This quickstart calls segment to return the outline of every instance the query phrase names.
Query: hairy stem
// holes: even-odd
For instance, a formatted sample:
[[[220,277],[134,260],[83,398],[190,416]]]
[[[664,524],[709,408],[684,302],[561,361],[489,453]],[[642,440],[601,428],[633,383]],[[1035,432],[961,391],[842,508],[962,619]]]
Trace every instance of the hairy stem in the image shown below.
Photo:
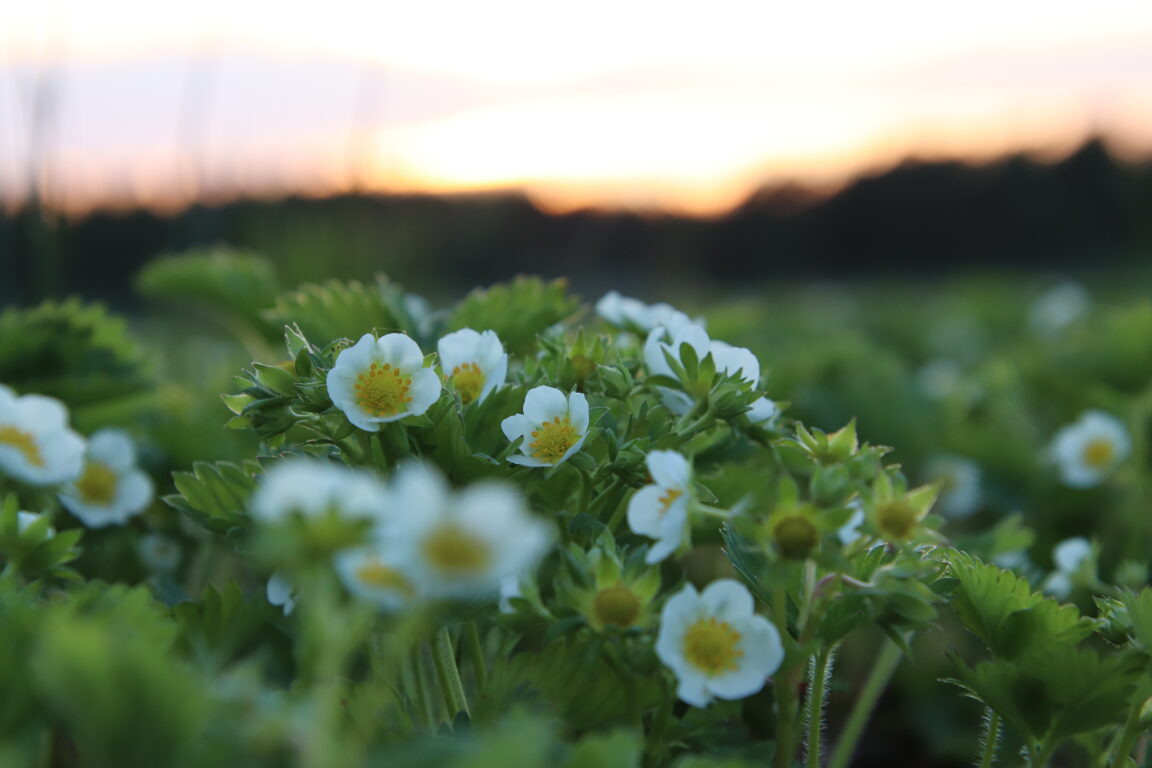
[[[995,761],[1000,738],[1000,716],[990,708],[986,708],[985,717],[985,727],[983,737],[982,757],[980,763],[980,768],[991,768]]]
[[[830,677],[834,652],[832,648],[823,648],[812,659],[808,701],[807,752],[807,768],[821,768],[821,751],[825,708],[828,688],[827,684]]]
[[[890,640],[886,640],[885,644],[849,714],[831,757],[829,768],[846,768],[851,760],[862,732],[870,717],[880,696],[886,687],[902,656],[901,648]]]

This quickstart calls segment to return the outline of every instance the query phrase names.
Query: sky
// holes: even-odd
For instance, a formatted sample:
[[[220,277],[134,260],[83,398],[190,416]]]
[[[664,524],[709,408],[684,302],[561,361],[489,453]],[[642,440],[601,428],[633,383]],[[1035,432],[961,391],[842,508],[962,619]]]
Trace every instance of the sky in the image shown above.
[[[179,207],[193,198],[292,192],[320,194],[349,189],[444,192],[523,188],[542,206],[560,211],[591,204],[712,215],[739,202],[760,184],[790,181],[826,186],[910,156],[985,159],[1016,149],[1058,155],[1093,133],[1105,132],[1119,149],[1136,155],[1152,149],[1152,1],[1100,0],[1090,6],[1065,0],[974,0],[951,4],[906,0],[784,2],[604,0],[557,4],[511,0],[296,4],[212,0],[191,4],[41,0],[0,10],[0,197],[10,204],[28,191],[32,178],[48,201],[71,212],[98,206]]]

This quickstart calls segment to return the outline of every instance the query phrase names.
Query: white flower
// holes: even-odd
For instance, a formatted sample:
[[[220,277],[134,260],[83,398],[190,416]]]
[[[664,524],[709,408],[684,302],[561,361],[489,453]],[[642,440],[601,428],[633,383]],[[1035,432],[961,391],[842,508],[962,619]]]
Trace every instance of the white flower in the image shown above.
[[[1056,568],[1048,577],[1042,586],[1043,590],[1061,599],[1066,598],[1071,591],[1075,577],[1084,565],[1088,562],[1092,552],[1092,547],[1089,541],[1082,537],[1074,537],[1058,542],[1053,551],[1053,561]]]
[[[405,334],[392,333],[377,339],[367,333],[354,345],[340,352],[326,379],[328,394],[337,408],[342,411],[353,425],[367,431],[378,431],[381,423],[396,421],[410,415],[422,415],[441,395],[441,382],[436,373],[423,365],[424,357],[418,345]]]
[[[1087,314],[1091,302],[1088,293],[1080,284],[1069,281],[1060,284],[1050,289],[1033,302],[1029,312],[1029,323],[1033,330],[1044,335],[1056,335]]]
[[[415,587],[385,543],[379,543],[371,546],[342,551],[335,556],[334,563],[338,574],[348,591],[363,599],[376,604],[383,610],[395,611],[410,603],[416,595]]]
[[[129,518],[142,512],[151,503],[153,496],[153,485],[149,476],[136,466],[135,447],[130,437],[121,431],[113,429],[103,429],[93,434],[88,443],[82,474],[74,482],[68,483],[58,495],[63,505],[88,528],[95,528],[125,524]]]
[[[280,572],[274,572],[266,584],[266,598],[271,605],[280,606],[284,616],[290,615],[293,611],[295,606],[294,588],[291,582]]]
[[[631,497],[627,511],[628,523],[633,532],[657,540],[645,556],[648,564],[659,562],[676,550],[684,539],[689,520],[688,514],[691,495],[692,471],[690,463],[684,456],[674,451],[659,450],[648,453],[646,463],[654,483],[643,487]]]
[[[674,330],[694,322],[686,314],[665,303],[649,305],[636,299],[622,296],[617,291],[610,291],[597,302],[596,311],[598,315],[613,325],[625,330],[639,331],[646,333],[657,327],[665,327]]]
[[[748,349],[734,347],[723,342],[711,340],[701,325],[687,324],[673,331],[664,327],[655,328],[648,336],[644,348],[645,362],[651,373],[676,378],[675,373],[666,358],[666,353],[677,361],[681,361],[681,346],[687,343],[694,351],[699,361],[711,353],[717,371],[731,375],[737,375],[746,382],[755,386],[760,376],[759,360]],[[691,398],[684,393],[659,386],[662,398],[671,411],[678,413],[687,412],[692,404]]]
[[[84,440],[69,428],[67,410],[61,402],[53,398],[32,394],[19,397],[9,388],[0,384],[0,473],[33,485],[53,485],[77,478],[83,466]]]
[[[980,466],[973,461],[964,457],[942,454],[934,457],[927,462],[925,473],[929,482],[942,481],[941,492],[935,506],[945,516],[956,519],[962,519],[971,516],[979,507],[982,499]]]
[[[382,562],[402,572],[420,595],[434,597],[495,598],[505,577],[522,574],[534,568],[551,545],[553,536],[549,525],[529,514],[522,493],[513,486],[496,482],[479,483],[454,493],[438,473],[427,465],[408,463],[397,469],[390,484],[397,512],[386,519],[379,532]]]
[[[754,424],[769,424],[779,416],[780,410],[776,403],[770,399],[765,397],[760,397],[751,404],[746,414],[750,422]]]
[[[500,583],[499,592],[498,609],[501,614],[511,614],[516,612],[511,602],[512,599],[523,597],[523,590],[521,584],[522,577],[518,575],[511,575],[503,578]]]
[[[276,523],[294,514],[304,517],[315,518],[333,512],[343,518],[377,520],[388,507],[387,489],[373,474],[365,470],[351,469],[342,465],[304,458],[293,458],[278,463],[269,470],[254,493],[250,505],[253,518],[265,523]]]
[[[837,536],[843,546],[847,547],[855,541],[861,536],[859,529],[866,519],[866,513],[862,500],[858,497],[853,499],[847,506],[852,509],[853,513],[849,520],[837,530]]]
[[[512,441],[524,437],[519,449],[523,455],[509,457],[509,462],[530,467],[556,466],[577,452],[583,444],[589,427],[589,409],[586,397],[580,393],[574,392],[567,395],[554,387],[538,386],[529,391],[526,395],[522,413],[504,419],[501,426],[506,437]]]
[[[1096,485],[1122,461],[1126,458],[1130,450],[1130,440],[1125,427],[1119,420],[1101,411],[1091,410],[1084,413],[1078,421],[1061,429],[1054,438],[1050,450],[1050,457],[1057,463],[1062,481],[1069,486],[1082,488]]]
[[[464,404],[484,399],[492,390],[504,383],[507,373],[508,357],[495,331],[486,330],[481,333],[467,327],[440,338],[437,346],[441,367],[446,379],[450,380]]]
[[[656,650],[661,661],[673,670],[679,681],[677,696],[692,706],[704,707],[715,697],[730,700],[742,698],[758,692],[782,662],[784,654],[780,636],[775,626],[765,618],[755,614],[752,596],[742,584],[730,579],[713,581],[701,594],[690,584],[668,600],[663,608]]]
[[[166,535],[158,533],[150,533],[141,537],[137,546],[137,553],[141,561],[148,570],[158,573],[169,573],[175,570],[181,561],[181,550],[177,541]]]

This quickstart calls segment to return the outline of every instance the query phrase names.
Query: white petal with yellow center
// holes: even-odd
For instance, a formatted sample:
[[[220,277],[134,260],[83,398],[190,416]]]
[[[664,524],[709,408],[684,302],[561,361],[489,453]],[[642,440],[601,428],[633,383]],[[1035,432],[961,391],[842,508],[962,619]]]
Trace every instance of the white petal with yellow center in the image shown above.
[[[0,473],[25,483],[39,486],[54,485],[77,478],[82,470],[85,443],[81,437],[69,428],[67,408],[55,399],[33,394],[18,397],[11,389],[0,385]]]
[[[733,580],[722,579],[712,583],[700,594],[689,584],[665,603],[656,645],[657,656],[678,676],[678,697],[693,706],[704,707],[715,697],[729,700],[742,698],[759,691],[783,661],[783,649],[779,633],[771,622],[755,614],[753,599],[745,586]]]
[[[1083,488],[1097,485],[1115,469],[1130,454],[1131,442],[1125,425],[1114,417],[1101,411],[1092,410],[1084,413],[1078,421],[1061,429],[1055,436],[1049,451],[1051,459],[1056,463],[1062,480],[1066,485]]]
[[[464,404],[482,400],[493,390],[504,383],[507,375],[508,357],[496,333],[490,329],[480,332],[466,328],[446,335],[438,341],[437,349],[443,375],[452,385]]]
[[[94,528],[125,524],[129,518],[143,512],[153,500],[153,484],[148,475],[137,467],[135,446],[130,437],[120,430],[105,429],[92,434],[88,444],[82,473],[75,481],[66,485],[59,495],[62,504],[87,527]]]
[[[555,388],[540,385],[526,394],[523,413],[508,417],[502,423],[502,429],[509,440],[524,439],[520,445],[521,455],[509,457],[509,462],[531,467],[555,466],[566,460],[578,451],[586,438],[589,422],[589,410],[586,397],[580,393],[574,392],[567,395]]]
[[[650,564],[659,562],[674,552],[686,538],[689,522],[688,511],[691,494],[691,465],[685,457],[677,452],[660,450],[650,452],[646,458],[646,463],[650,473],[655,482],[640,489],[630,498],[626,517],[633,532],[656,540],[646,555],[646,561]]]
[[[442,389],[439,377],[434,371],[424,366],[424,356],[416,343],[406,335],[395,333],[377,339],[366,333],[355,345],[341,351],[326,378],[328,394],[337,408],[342,411],[353,425],[366,431],[378,431],[381,424],[424,413],[439,398]]]

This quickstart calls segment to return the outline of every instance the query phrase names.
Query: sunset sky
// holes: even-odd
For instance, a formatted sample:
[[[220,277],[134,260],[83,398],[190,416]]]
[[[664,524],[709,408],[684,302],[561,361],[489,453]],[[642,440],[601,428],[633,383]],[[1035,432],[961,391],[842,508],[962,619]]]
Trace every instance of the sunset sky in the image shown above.
[[[210,0],[189,8],[160,3],[59,1],[15,4],[0,13],[0,197],[11,202],[23,195],[35,173],[47,198],[73,211],[96,205],[177,206],[195,197],[368,189],[460,191],[521,187],[550,209],[596,204],[714,213],[738,201],[760,183],[789,180],[825,185],[909,155],[983,158],[1014,149],[1060,153],[1093,132],[1105,132],[1126,152],[1152,151],[1152,1],[1102,0],[1093,4],[1026,0],[972,0],[958,5],[906,0],[778,2],[604,2],[553,4],[515,0],[295,4]]]

